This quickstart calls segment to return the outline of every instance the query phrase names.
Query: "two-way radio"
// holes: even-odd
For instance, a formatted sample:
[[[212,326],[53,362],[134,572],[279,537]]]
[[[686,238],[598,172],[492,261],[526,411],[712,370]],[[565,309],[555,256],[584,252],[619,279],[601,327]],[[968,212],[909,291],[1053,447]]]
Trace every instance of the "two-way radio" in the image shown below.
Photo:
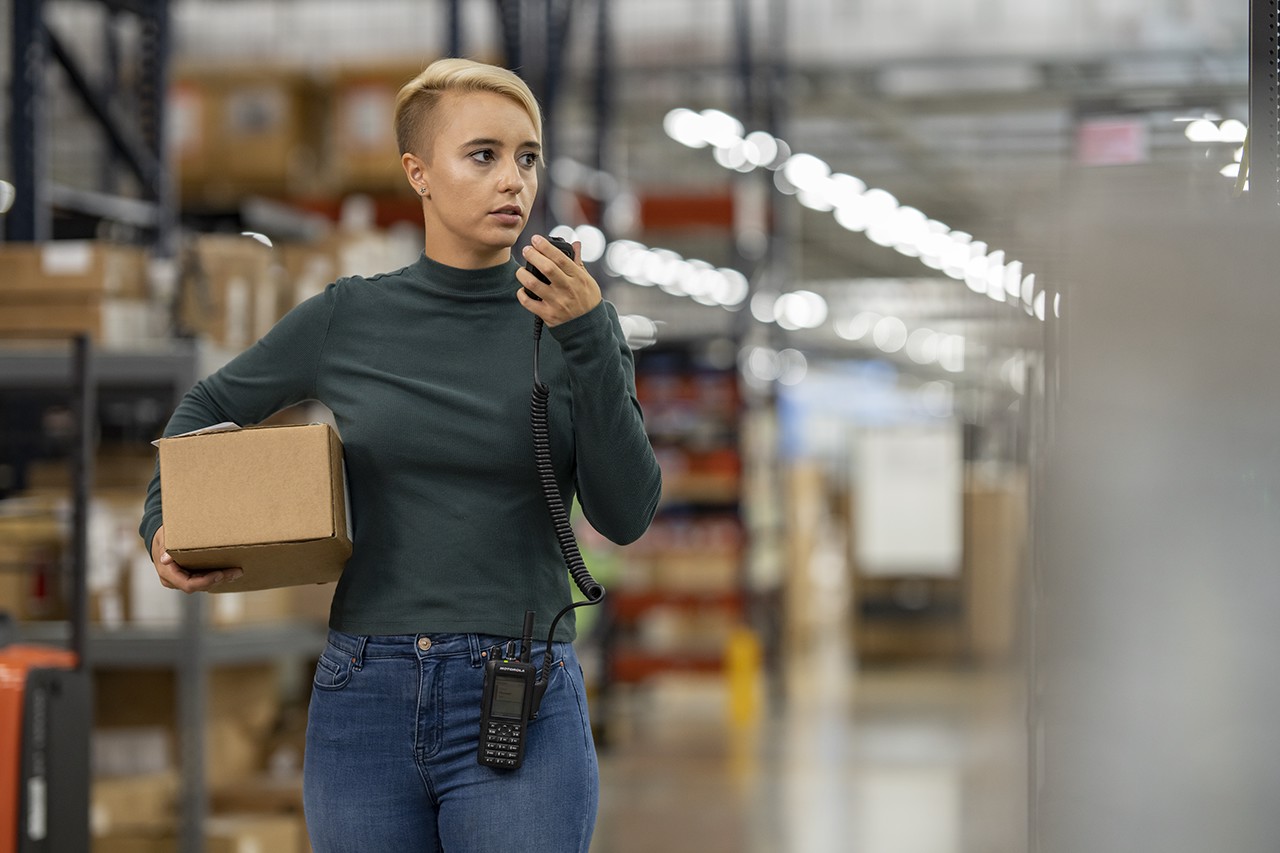
[[[520,766],[524,756],[527,726],[536,712],[533,702],[537,671],[530,662],[534,616],[534,611],[527,611],[525,615],[522,649],[519,660],[489,660],[486,664],[478,756],[479,764],[500,769],[514,769]]]
[[[528,724],[535,719],[549,680],[553,663],[551,649],[559,620],[574,608],[600,603],[606,591],[590,574],[578,549],[568,514],[560,494],[551,459],[548,418],[549,387],[539,379],[539,348],[544,322],[535,315],[531,415],[535,462],[545,502],[551,515],[561,553],[568,571],[586,600],[573,602],[564,607],[551,622],[541,673],[531,663],[534,611],[526,611],[519,660],[491,660],[486,663],[481,715],[480,737],[477,757],[480,764],[498,769],[514,770],[523,763]],[[551,237],[549,242],[570,258],[574,257],[573,247],[561,238]],[[551,284],[547,277],[528,261],[524,268],[544,283]],[[540,299],[526,289],[530,296]]]

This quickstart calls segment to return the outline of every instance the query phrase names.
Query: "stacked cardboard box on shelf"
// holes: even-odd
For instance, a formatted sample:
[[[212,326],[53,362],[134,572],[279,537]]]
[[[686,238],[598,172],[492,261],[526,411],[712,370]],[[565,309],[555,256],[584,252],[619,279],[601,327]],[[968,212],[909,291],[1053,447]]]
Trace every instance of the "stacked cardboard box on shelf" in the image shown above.
[[[175,676],[170,671],[130,670],[98,670],[95,683],[93,819],[94,851],[174,850],[177,828],[177,744],[183,722],[175,716]],[[273,736],[284,716],[282,673],[274,663],[218,667],[210,672],[209,699],[206,708],[206,775],[210,789],[227,791],[257,785],[266,772]],[[206,824],[206,849],[236,851],[252,849],[301,853],[309,849],[300,810],[229,806],[216,802],[214,815]],[[300,786],[288,796],[300,802]]]
[[[0,244],[0,267],[5,273],[0,279],[0,338],[39,334],[51,336],[89,333],[100,347],[117,348],[160,339],[168,332],[166,314],[150,297],[145,249],[94,241],[67,241],[38,244]]]
[[[234,350],[243,349],[268,331],[278,318],[279,310],[272,250],[256,240],[236,234],[208,234],[196,238],[183,266],[184,276],[180,309],[183,325],[221,346]]]
[[[330,165],[332,184],[348,191],[379,191],[404,187],[404,178],[394,130],[394,102],[399,89],[420,71],[420,67],[398,65],[379,68],[374,67],[345,69],[334,75],[331,88],[331,110],[329,115]]]
[[[64,612],[65,604],[58,581],[62,556],[65,546],[65,525],[44,507],[28,502],[9,502],[0,513],[0,612],[6,612],[17,620],[54,619]]]
[[[314,190],[320,162],[319,148],[322,101],[310,76],[280,69],[186,68],[177,70],[169,98],[169,111],[173,118],[177,171],[184,203],[191,205],[226,205],[247,194],[282,194],[299,189]]]

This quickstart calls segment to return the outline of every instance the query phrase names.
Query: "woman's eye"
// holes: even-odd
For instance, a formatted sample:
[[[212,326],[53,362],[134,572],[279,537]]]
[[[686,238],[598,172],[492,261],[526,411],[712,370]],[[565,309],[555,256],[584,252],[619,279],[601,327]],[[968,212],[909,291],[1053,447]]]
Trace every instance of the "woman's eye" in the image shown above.
[[[538,161],[538,154],[531,152],[520,155],[520,160],[523,166],[527,168],[531,168],[535,166]]]
[[[491,162],[494,158],[493,151],[486,149],[472,153],[470,156],[479,162]]]

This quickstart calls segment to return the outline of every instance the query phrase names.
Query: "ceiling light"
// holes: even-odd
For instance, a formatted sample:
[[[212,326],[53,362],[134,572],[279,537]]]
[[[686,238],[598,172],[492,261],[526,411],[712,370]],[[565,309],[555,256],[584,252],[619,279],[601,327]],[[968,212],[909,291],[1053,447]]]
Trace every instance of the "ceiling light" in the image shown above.
[[[758,322],[769,323],[776,321],[776,304],[779,298],[773,294],[761,290],[752,297],[750,305],[751,314]]]
[[[779,378],[781,371],[781,366],[778,353],[770,348],[757,346],[748,349],[743,360],[745,371],[749,377],[766,382],[770,382]]]
[[[938,335],[930,329],[921,327],[910,333],[906,342],[906,349],[908,357],[918,364],[928,364],[936,361],[938,353]]]
[[[1014,260],[1005,265],[1003,285],[1005,291],[1010,297],[1017,298],[1020,296],[1023,279],[1022,270],[1023,266],[1021,261]]]
[[[908,338],[908,331],[903,321],[896,317],[888,316],[879,320],[873,328],[872,337],[876,346],[886,353],[896,353],[904,347]]]
[[[879,320],[881,315],[870,312],[861,312],[851,317],[843,318],[836,321],[835,330],[838,336],[848,341],[858,341],[865,337]]]
[[[762,131],[754,131],[746,136],[748,160],[755,166],[767,166],[777,157],[779,150],[778,141],[769,133]]]
[[[720,304],[728,308],[735,308],[745,301],[750,289],[749,283],[745,275],[733,268],[720,268],[716,270],[720,275],[719,285],[714,291]]]
[[[782,167],[782,173],[789,182],[800,190],[815,189],[831,175],[830,165],[813,155],[801,153],[792,155]]]
[[[663,121],[664,132],[674,140],[688,147],[695,148],[702,148],[708,145],[703,128],[704,121],[700,115],[687,108],[676,108],[667,113]]]
[[[851,175],[843,173],[832,173],[823,187],[824,195],[834,208],[855,204],[861,200],[861,196],[867,189],[866,183]]]
[[[870,223],[869,214],[871,208],[859,198],[835,208],[834,217],[837,223],[848,230],[856,233],[865,231]]]
[[[778,381],[782,384],[792,386],[800,384],[807,374],[807,360],[803,353],[796,349],[788,348],[778,353],[779,367]]]
[[[1034,315],[1035,289],[1035,274],[1031,273],[1023,277],[1021,288],[1021,300],[1028,313]]]
[[[703,136],[707,142],[719,148],[727,148],[742,140],[744,128],[739,120],[719,110],[713,109],[706,109],[701,112]]]
[[[778,325],[789,331],[817,328],[825,321],[828,315],[828,307],[825,299],[819,294],[806,290],[798,290],[783,294],[777,298],[773,310]]]
[[[604,233],[597,227],[590,225],[583,225],[575,229],[577,239],[581,242],[581,260],[588,263],[593,263],[599,260],[604,254],[607,243]]]
[[[1199,119],[1189,123],[1184,132],[1187,139],[1193,142],[1205,143],[1221,141],[1221,135],[1218,126],[1211,121],[1204,119]]]
[[[657,342],[658,334],[658,323],[651,319],[642,315],[620,315],[618,319],[629,349],[635,350],[650,346]]]
[[[831,211],[834,207],[828,199],[826,194],[820,191],[802,188],[796,194],[798,202],[804,206],[810,209],[820,212],[826,212]]]
[[[1242,122],[1236,119],[1227,119],[1218,126],[1219,137],[1222,142],[1239,144],[1244,142],[1247,136],[1247,126]]]
[[[943,335],[939,341],[938,356],[938,363],[949,372],[958,373],[964,371],[965,353],[965,339],[959,335]]]

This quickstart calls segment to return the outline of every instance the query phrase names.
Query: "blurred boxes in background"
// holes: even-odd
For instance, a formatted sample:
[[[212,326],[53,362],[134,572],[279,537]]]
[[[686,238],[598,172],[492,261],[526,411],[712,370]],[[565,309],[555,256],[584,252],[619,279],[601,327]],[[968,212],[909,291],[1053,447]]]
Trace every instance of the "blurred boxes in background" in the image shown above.
[[[178,784],[175,763],[182,726],[176,711],[177,676],[172,671],[100,668],[95,674],[95,716],[93,736],[93,809],[94,851],[176,850]],[[305,852],[309,849],[301,809],[301,783],[296,771],[269,785],[267,769],[275,737],[286,721],[283,674],[278,664],[220,666],[208,671],[208,699],[204,710],[206,779],[209,790],[221,792],[213,804],[215,814],[206,821],[206,850]]]
[[[306,845],[305,826],[300,818],[283,815],[243,814],[208,817],[204,827],[204,850],[208,853],[306,853],[310,848]],[[158,830],[139,828],[110,832],[93,838],[92,853],[177,853],[179,845],[176,829],[172,826]]]
[[[393,66],[381,68],[344,69],[333,76],[329,130],[331,159],[330,166],[333,183],[346,191],[384,190],[405,187],[405,182],[394,127],[394,105],[398,90],[422,69],[416,66]]]
[[[0,269],[5,270],[0,282],[0,334],[29,333],[35,332],[69,334],[84,332],[92,335],[99,347],[118,348],[165,337],[168,332],[168,313],[150,296],[146,250],[136,247],[101,242],[68,240],[39,244],[0,244]]]
[[[183,266],[180,311],[183,326],[209,339],[220,346],[238,351],[248,346],[268,331],[278,318],[279,314],[272,250],[256,240],[236,234],[209,234],[196,238]]]
[[[92,835],[96,837],[110,834],[133,833],[153,833],[171,831],[174,825],[179,787],[177,771],[170,769],[158,772],[98,777],[92,781],[90,824]]]
[[[30,502],[19,504],[11,502],[5,505],[6,514],[0,514],[0,612],[6,612],[19,621],[58,618],[65,612],[65,597],[62,593],[61,576],[61,561],[65,546],[65,525],[56,517]]]
[[[156,762],[178,756],[178,740],[183,722],[176,717],[176,675],[168,670],[98,669],[95,675],[95,776],[116,776],[158,772],[172,768],[156,766]],[[279,667],[272,663],[220,666],[209,670],[206,711],[206,774],[209,786],[231,785],[264,772],[268,738],[281,716],[283,687]],[[112,738],[124,738],[129,744],[151,744],[147,753],[154,756],[146,765],[125,750],[97,744],[101,738],[109,743]]]
[[[1012,659],[1022,626],[1019,622],[1019,601],[1023,591],[1023,568],[1027,561],[1028,497],[1025,475],[1020,472],[996,477],[975,477],[965,497],[966,525],[965,550],[968,647],[973,659],[985,663],[1007,663]]]
[[[322,100],[319,91],[309,76],[280,69],[246,70],[185,68],[176,72],[168,103],[174,129],[172,141],[183,201],[187,204],[225,205],[249,193],[284,194],[300,187],[314,191],[320,168],[320,136]]]

